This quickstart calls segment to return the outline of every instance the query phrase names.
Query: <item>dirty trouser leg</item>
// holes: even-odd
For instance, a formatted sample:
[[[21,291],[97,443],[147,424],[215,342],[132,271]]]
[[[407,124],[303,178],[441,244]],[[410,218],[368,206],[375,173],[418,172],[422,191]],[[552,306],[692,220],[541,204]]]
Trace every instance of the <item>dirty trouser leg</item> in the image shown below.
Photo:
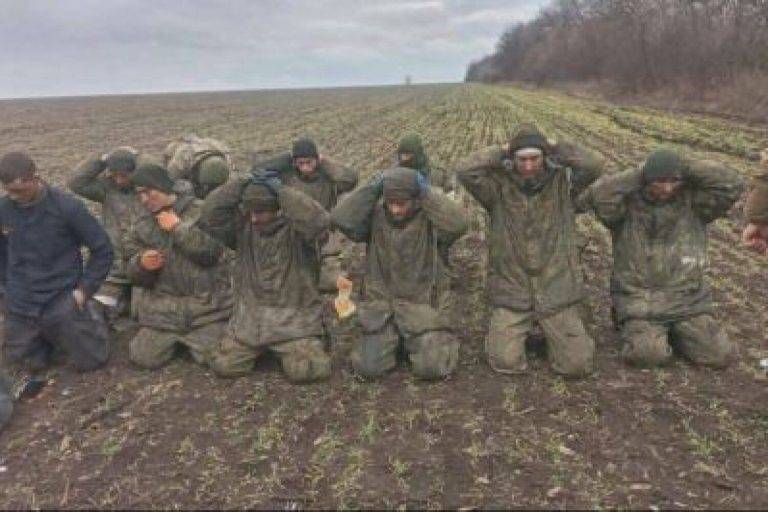
[[[513,311],[505,308],[496,308],[492,312],[488,334],[485,343],[485,348],[489,364],[494,371],[502,373],[523,373],[527,368],[525,349],[525,341],[532,328],[532,316],[530,312]]]
[[[6,363],[26,369],[33,372],[41,371],[49,365],[52,349],[51,345],[41,336],[42,328],[40,320],[9,313],[6,317],[4,325],[4,337],[3,350]]]
[[[46,312],[44,319],[43,337],[54,345],[61,348],[67,355],[76,368],[81,371],[91,371],[104,365],[109,357],[109,330],[102,307],[93,300],[88,301],[82,309],[78,308],[71,294],[66,294],[64,298],[56,302],[51,309],[50,313]]]
[[[671,330],[672,336],[681,353],[693,363],[718,368],[726,367],[733,359],[735,347],[729,339],[727,334],[711,315],[703,314],[673,324]]]
[[[419,378],[429,380],[445,378],[453,372],[457,366],[459,351],[459,342],[455,335],[446,331],[431,331],[406,339],[406,349],[408,353],[414,375]]]
[[[626,363],[641,367],[652,367],[666,364],[672,359],[672,350],[669,342],[668,327],[664,324],[642,320],[628,320],[621,325],[621,335],[624,343],[621,353],[621,357]]]
[[[280,360],[283,370],[290,381],[296,383],[308,383],[327,379],[331,373],[331,358],[324,349],[324,341],[317,337],[307,337],[270,345],[269,349],[277,355]]]
[[[372,379],[376,378],[393,369],[396,364],[396,353],[400,340],[399,335],[391,319],[377,332],[368,332],[364,331],[352,350],[350,356],[353,369],[361,376]]]
[[[539,321],[546,338],[548,355],[552,368],[555,372],[568,377],[582,377],[592,373],[594,364],[595,343],[591,336],[586,332],[583,321],[576,306],[572,306],[552,315],[543,318]]]
[[[4,371],[0,369],[0,432],[10,419],[13,409],[13,403],[11,395],[11,381]]]
[[[198,364],[205,365],[210,365],[213,355],[221,340],[225,335],[228,322],[226,320],[202,326],[178,338],[178,342],[187,347],[192,357]]]
[[[172,332],[159,330],[143,326],[131,340],[129,344],[129,356],[131,361],[138,366],[148,369],[156,369],[165,365],[174,357],[177,343],[181,336]]]
[[[245,375],[252,371],[255,362],[264,352],[264,348],[250,346],[235,339],[230,333],[220,339],[214,348],[209,365],[217,375],[221,377],[237,377]]]

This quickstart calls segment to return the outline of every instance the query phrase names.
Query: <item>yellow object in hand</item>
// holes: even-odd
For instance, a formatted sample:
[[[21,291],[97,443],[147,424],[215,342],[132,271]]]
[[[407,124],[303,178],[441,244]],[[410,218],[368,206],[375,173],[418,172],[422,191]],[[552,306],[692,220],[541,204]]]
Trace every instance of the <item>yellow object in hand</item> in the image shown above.
[[[338,292],[337,296],[334,300],[334,305],[339,319],[344,319],[350,317],[356,310],[356,305],[350,298],[353,286],[353,282],[345,277],[340,275],[337,279],[337,286]]]

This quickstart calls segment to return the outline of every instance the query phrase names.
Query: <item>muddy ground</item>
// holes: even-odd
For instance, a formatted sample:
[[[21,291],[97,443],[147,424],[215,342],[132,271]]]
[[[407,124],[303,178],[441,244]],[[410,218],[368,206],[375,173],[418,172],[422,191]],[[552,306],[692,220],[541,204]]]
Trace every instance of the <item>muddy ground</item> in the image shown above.
[[[740,211],[712,226],[711,256],[717,315],[739,346],[738,362],[724,372],[699,369],[680,361],[664,369],[640,371],[622,366],[608,308],[609,239],[589,216],[580,220],[587,293],[585,316],[597,342],[597,373],[585,381],[568,381],[551,374],[538,342],[531,340],[531,371],[521,377],[492,374],[482,356],[487,311],[482,302],[484,244],[477,232],[462,240],[452,254],[458,269],[456,326],[463,339],[460,369],[445,383],[416,382],[403,365],[377,383],[360,382],[351,374],[346,356],[355,331],[341,331],[334,346],[335,370],[329,383],[301,386],[287,384],[273,359],[260,361],[251,377],[222,381],[184,355],[159,372],[141,371],[128,364],[126,343],[135,328],[129,326],[117,336],[110,366],[90,374],[77,374],[64,364],[49,373],[54,382],[39,399],[19,404],[15,418],[0,436],[0,507],[71,507],[170,508],[257,507],[286,509],[352,507],[424,508],[591,507],[632,508],[768,508],[768,386],[756,362],[768,354],[765,338],[767,263],[739,247]],[[225,139],[237,152],[242,166],[252,153],[285,150],[293,137],[305,133],[317,137],[323,153],[357,166],[364,175],[390,162],[397,139],[407,128],[423,132],[434,162],[448,168],[470,150],[503,140],[511,123],[534,120],[553,136],[570,138],[607,156],[610,172],[638,162],[650,148],[662,141],[733,165],[746,176],[755,170],[751,154],[768,140],[765,130],[702,117],[687,117],[575,100],[555,93],[482,86],[425,86],[358,89],[13,101],[0,102],[0,149],[28,147],[51,182],[60,183],[82,157],[127,143],[156,154],[174,136],[190,131]]]

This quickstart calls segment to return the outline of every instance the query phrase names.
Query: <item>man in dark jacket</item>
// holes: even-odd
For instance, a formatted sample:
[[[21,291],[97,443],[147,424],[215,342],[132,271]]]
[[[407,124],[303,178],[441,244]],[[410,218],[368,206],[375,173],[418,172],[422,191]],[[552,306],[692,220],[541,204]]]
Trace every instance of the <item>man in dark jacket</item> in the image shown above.
[[[614,309],[624,342],[621,355],[629,363],[640,366],[655,366],[668,362],[672,357],[671,339],[683,355],[695,363],[721,368],[730,362],[735,348],[712,315],[711,291],[705,279],[707,264],[707,225],[716,219],[725,215],[742,193],[743,181],[735,171],[715,162],[686,158],[672,150],[659,150],[650,154],[642,167],[606,177],[592,185],[581,199],[612,233],[614,263],[611,288]]]
[[[0,226],[8,240],[8,261],[6,289],[5,356],[10,363],[24,363],[31,371],[40,370],[47,365],[52,351],[57,348],[68,354],[75,366],[82,370],[92,370],[104,364],[108,357],[108,330],[104,318],[90,299],[103,283],[112,265],[113,253],[107,233],[79,200],[42,181],[30,156],[22,152],[10,152],[0,160],[0,181],[7,194],[0,202]],[[85,266],[81,250],[85,246],[90,256]]]
[[[409,133],[402,137],[398,144],[397,155],[397,165],[416,170],[427,178],[431,186],[442,189],[446,193],[451,193],[454,189],[453,181],[445,169],[440,168],[430,164],[428,157],[421,138],[417,133]]]
[[[427,177],[412,169],[397,167],[385,172],[354,191],[332,211],[332,219],[336,226],[352,240],[366,243],[366,270],[358,319],[363,334],[351,353],[353,368],[368,379],[378,377],[395,366],[398,347],[402,344],[410,360],[414,374],[422,379],[436,379],[448,376],[456,367],[460,344],[453,331],[448,298],[449,286],[446,270],[448,249],[467,229],[467,219],[463,208],[436,188],[429,185]]]

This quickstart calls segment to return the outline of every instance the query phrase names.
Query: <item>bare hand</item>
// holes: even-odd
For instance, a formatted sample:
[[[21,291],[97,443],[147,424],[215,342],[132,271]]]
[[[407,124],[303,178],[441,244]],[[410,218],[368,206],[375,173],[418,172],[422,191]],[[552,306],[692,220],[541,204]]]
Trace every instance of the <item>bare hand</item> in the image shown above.
[[[154,250],[147,250],[142,253],[139,263],[142,269],[149,271],[157,271],[163,268],[165,264],[165,259],[164,255],[160,251]]]
[[[167,232],[172,232],[180,224],[181,220],[177,214],[172,210],[164,210],[157,214],[155,217],[161,229]]]
[[[768,224],[759,224],[751,223],[747,225],[742,234],[742,241],[744,245],[751,249],[764,254],[768,249]]]

